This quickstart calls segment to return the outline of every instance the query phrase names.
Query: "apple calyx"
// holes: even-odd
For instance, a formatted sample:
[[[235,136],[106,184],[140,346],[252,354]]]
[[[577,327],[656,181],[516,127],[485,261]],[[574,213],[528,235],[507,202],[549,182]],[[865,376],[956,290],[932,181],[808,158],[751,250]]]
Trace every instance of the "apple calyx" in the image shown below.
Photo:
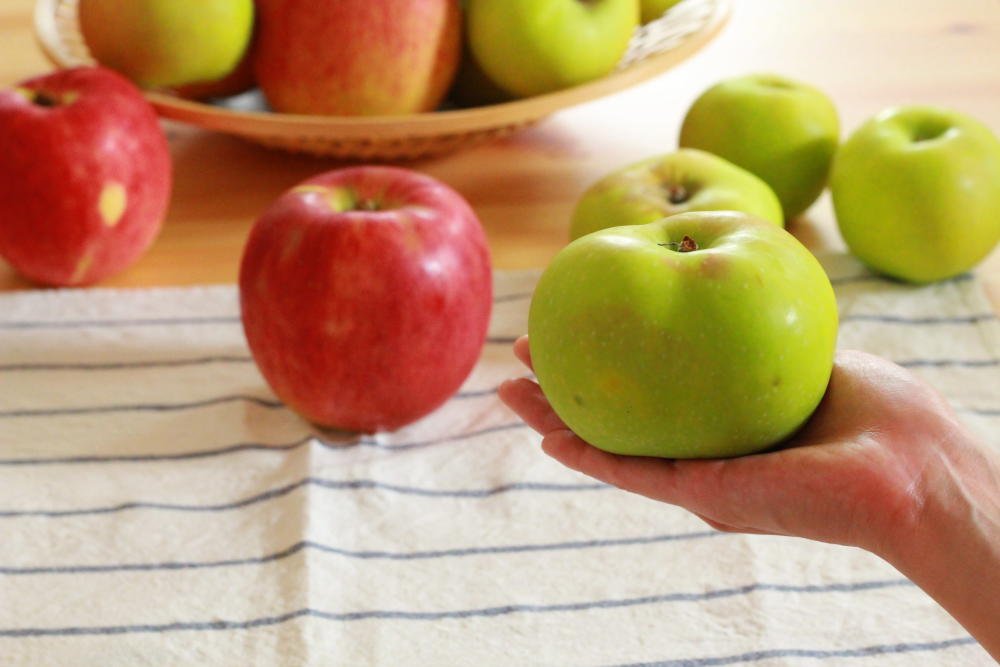
[[[16,92],[30,103],[36,106],[44,108],[53,108],[69,104],[76,100],[79,96],[79,93],[72,92],[62,95],[55,94],[40,90],[20,87],[15,89]]]
[[[928,122],[918,126],[915,130],[912,136],[912,141],[915,143],[929,142],[942,137],[949,132],[952,128],[945,124],[932,122]]]
[[[699,249],[697,242],[689,236],[685,235],[680,242],[671,242],[661,243],[657,245],[669,248],[678,252],[691,252]]]

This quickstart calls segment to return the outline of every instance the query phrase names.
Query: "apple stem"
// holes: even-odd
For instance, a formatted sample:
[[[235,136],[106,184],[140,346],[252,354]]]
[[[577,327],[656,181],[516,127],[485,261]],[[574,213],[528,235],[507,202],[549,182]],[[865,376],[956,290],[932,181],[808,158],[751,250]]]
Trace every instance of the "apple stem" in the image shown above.
[[[679,204],[687,201],[689,197],[689,193],[683,185],[673,184],[668,188],[668,195],[669,201],[673,204]]]
[[[671,242],[661,243],[657,245],[668,247],[679,252],[691,252],[699,249],[697,242],[686,234],[680,242]]]

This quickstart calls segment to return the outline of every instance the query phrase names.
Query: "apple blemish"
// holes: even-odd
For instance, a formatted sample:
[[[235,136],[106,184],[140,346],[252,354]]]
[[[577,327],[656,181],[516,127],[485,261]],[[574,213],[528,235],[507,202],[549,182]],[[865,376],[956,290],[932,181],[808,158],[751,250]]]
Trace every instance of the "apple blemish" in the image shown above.
[[[125,188],[121,183],[114,181],[110,181],[103,187],[99,196],[98,205],[98,209],[101,220],[107,227],[114,227],[121,219],[125,211],[127,202],[127,196]]]

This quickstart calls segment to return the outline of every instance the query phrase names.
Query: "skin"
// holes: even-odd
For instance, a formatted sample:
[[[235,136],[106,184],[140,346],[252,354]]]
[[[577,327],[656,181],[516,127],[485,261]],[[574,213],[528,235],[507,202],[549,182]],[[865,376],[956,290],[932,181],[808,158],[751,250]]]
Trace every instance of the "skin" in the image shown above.
[[[839,351],[828,390],[805,429],[778,451],[724,460],[668,460],[616,455],[594,448],[572,432],[553,411],[540,387],[527,377],[506,381],[500,388],[500,398],[543,437],[542,450],[566,466],[624,490],[687,509],[720,531],[791,536],[863,548],[880,556],[916,583],[956,618],[994,658],[1000,658],[1000,596],[984,593],[1000,590],[1000,452],[975,438],[936,391],[902,368],[879,357],[856,351]],[[515,342],[514,353],[528,368],[532,367],[527,336]]]
[[[933,107],[916,106],[887,109],[862,125],[843,145],[837,156],[831,176],[831,190],[839,228],[851,251],[874,270],[899,279],[920,283],[945,279],[967,271],[988,255],[1000,239],[1000,142],[986,126],[963,114]]]
[[[770,185],[777,195],[787,218],[794,219],[811,206],[822,192],[826,184],[831,161],[838,145],[839,121],[835,106],[823,92],[813,87],[774,74],[756,74],[724,80],[701,94],[684,117],[679,140],[681,146],[702,149],[720,156],[754,173]]]
[[[618,63],[639,23],[639,8],[636,0],[469,0],[467,8],[468,39],[476,59],[489,78],[512,95],[523,97],[544,94],[599,78],[611,72]]]
[[[597,230],[615,226],[645,224],[668,216],[691,211],[734,210],[744,212],[780,226],[785,224],[780,202],[769,186],[753,174],[709,153],[694,149],[681,149],[674,152],[641,161],[609,174],[588,188],[576,206],[570,226],[570,238],[575,239]]]

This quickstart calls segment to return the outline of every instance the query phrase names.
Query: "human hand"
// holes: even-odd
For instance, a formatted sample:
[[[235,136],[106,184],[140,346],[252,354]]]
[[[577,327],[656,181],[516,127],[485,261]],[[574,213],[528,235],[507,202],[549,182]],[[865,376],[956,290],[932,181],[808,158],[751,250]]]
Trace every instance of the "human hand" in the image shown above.
[[[789,535],[860,547],[885,555],[918,522],[940,468],[949,469],[954,452],[943,445],[965,431],[948,405],[935,391],[901,367],[879,357],[860,352],[842,351],[837,354],[826,396],[804,429],[777,450],[731,459],[677,460],[614,455],[590,446],[568,429],[555,413],[536,382],[523,378],[503,383],[499,397],[543,437],[542,450],[566,466],[620,488],[687,509],[721,531]],[[520,338],[513,349],[520,360],[531,368],[527,337]]]

